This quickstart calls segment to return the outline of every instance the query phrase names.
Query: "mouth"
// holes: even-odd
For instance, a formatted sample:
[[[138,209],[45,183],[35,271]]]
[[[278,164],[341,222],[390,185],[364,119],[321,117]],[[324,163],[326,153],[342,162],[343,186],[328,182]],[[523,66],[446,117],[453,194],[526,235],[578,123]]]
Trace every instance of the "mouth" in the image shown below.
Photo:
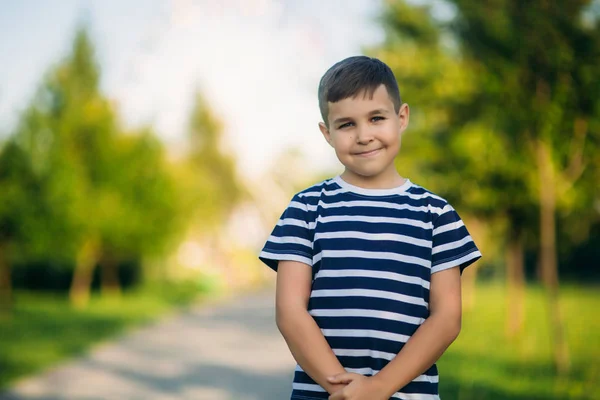
[[[382,149],[383,148],[378,148],[378,149],[357,153],[353,153],[355,154],[353,155],[366,157],[375,155],[379,153]]]

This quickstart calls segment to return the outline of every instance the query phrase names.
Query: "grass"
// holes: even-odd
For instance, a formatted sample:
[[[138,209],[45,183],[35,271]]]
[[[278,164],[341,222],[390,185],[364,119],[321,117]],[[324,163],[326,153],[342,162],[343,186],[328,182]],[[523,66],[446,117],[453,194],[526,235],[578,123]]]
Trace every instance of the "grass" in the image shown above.
[[[506,302],[504,289],[499,285],[478,287],[474,309],[464,312],[462,332],[438,363],[440,375],[440,392],[442,399],[477,400],[515,399],[526,400],[600,399],[600,320],[596,311],[600,309],[600,293],[597,288],[566,287],[561,290],[561,304],[569,346],[572,367],[568,374],[560,376],[555,373],[552,364],[551,339],[548,328],[548,316],[545,305],[543,289],[534,286],[527,290],[525,322],[523,332],[512,340],[505,336]]]
[[[93,296],[88,307],[83,310],[76,310],[70,307],[65,294],[53,294],[16,291],[13,315],[9,318],[0,318],[0,389],[16,379],[37,372],[66,358],[81,354],[93,344],[110,338],[130,327],[150,322],[172,310],[190,303],[202,293],[203,289],[191,284],[153,286],[124,293],[120,299]]]

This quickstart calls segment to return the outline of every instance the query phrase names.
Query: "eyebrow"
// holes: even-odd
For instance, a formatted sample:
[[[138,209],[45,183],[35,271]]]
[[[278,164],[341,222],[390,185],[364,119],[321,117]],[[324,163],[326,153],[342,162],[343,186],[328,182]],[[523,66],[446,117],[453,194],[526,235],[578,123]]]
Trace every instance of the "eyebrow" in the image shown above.
[[[388,110],[382,109],[378,109],[371,111],[366,115],[371,116],[379,114],[389,114]],[[348,117],[340,117],[342,118],[335,119],[333,122],[334,125],[336,125],[343,122],[352,121],[352,118]]]

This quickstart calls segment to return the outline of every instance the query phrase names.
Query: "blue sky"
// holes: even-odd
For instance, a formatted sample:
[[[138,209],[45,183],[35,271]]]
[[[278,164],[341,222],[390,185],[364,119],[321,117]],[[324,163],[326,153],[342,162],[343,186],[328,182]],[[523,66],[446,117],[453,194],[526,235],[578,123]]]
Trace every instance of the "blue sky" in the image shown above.
[[[201,89],[226,125],[226,143],[238,157],[241,171],[255,177],[268,168],[278,152],[290,146],[299,146],[311,159],[310,167],[317,169],[335,167],[337,163],[334,153],[321,137],[317,127],[319,120],[316,93],[319,78],[331,64],[347,56],[359,54],[363,46],[374,44],[383,39],[383,33],[374,20],[381,6],[381,0],[170,0],[86,1],[80,0],[12,1],[0,0],[0,132],[5,135],[14,125],[20,112],[31,98],[44,73],[67,54],[76,26],[84,20],[89,25],[103,73],[102,87],[106,95],[116,102],[123,122],[130,127],[151,121],[161,137],[174,150],[180,145],[189,112],[190,101],[195,88]]]

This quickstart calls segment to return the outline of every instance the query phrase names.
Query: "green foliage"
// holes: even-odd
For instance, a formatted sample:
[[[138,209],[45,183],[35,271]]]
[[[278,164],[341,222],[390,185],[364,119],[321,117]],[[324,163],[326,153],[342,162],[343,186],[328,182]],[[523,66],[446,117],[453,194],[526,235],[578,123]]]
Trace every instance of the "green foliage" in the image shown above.
[[[472,99],[470,108],[478,107],[478,116],[488,116],[499,133],[506,137],[511,145],[509,150],[523,153],[530,165],[529,169],[535,172],[535,148],[540,141],[550,146],[552,169],[557,176],[556,191],[559,209],[566,215],[575,208],[592,210],[593,198],[599,196],[598,184],[597,154],[600,147],[600,101],[597,95],[600,91],[600,24],[585,24],[582,15],[587,10],[598,17],[598,12],[587,8],[591,1],[555,2],[538,1],[522,2],[514,0],[476,2],[457,0],[453,2],[458,10],[458,17],[451,26],[461,44],[462,52],[477,71],[473,76],[478,92]],[[530,179],[525,187],[538,202],[539,183]]]
[[[530,248],[535,248],[538,237],[539,180],[535,154],[536,140],[548,137],[552,145],[553,169],[557,175],[556,187],[560,227],[566,231],[573,242],[585,241],[591,224],[600,218],[593,205],[600,197],[599,143],[600,135],[598,96],[600,89],[598,24],[585,27],[578,16],[587,2],[571,2],[563,15],[561,6],[545,2],[491,1],[476,2],[466,1],[450,1],[458,14],[452,20],[437,20],[432,15],[430,2],[419,2],[420,6],[403,1],[386,1],[382,21],[387,36],[384,44],[368,51],[389,64],[398,79],[403,100],[411,106],[411,123],[403,138],[403,146],[397,164],[400,172],[446,198],[458,209],[510,230],[501,236],[524,232]],[[589,223],[579,223],[582,217]]]
[[[9,202],[17,212],[4,217],[5,232],[10,227],[22,227],[23,234],[16,236],[18,244],[28,244],[25,251],[20,253],[26,259],[56,259],[73,261],[82,244],[91,238],[98,241],[103,255],[117,260],[154,256],[163,253],[174,236],[183,229],[179,212],[175,182],[169,171],[163,147],[149,127],[125,134],[120,127],[113,107],[100,91],[99,85],[100,73],[94,54],[93,46],[85,29],[80,29],[76,35],[70,55],[49,71],[2,154],[4,162],[4,180],[9,179],[12,196],[6,197],[0,210],[7,210]],[[0,211],[0,216],[8,213]]]
[[[185,189],[187,193],[192,194],[187,199],[191,202],[187,205],[192,211],[205,232],[211,231],[222,224],[233,208],[246,194],[236,172],[234,159],[224,144],[223,139],[223,124],[215,115],[200,93],[196,93],[188,127],[188,137],[189,147],[184,182],[190,186]]]

